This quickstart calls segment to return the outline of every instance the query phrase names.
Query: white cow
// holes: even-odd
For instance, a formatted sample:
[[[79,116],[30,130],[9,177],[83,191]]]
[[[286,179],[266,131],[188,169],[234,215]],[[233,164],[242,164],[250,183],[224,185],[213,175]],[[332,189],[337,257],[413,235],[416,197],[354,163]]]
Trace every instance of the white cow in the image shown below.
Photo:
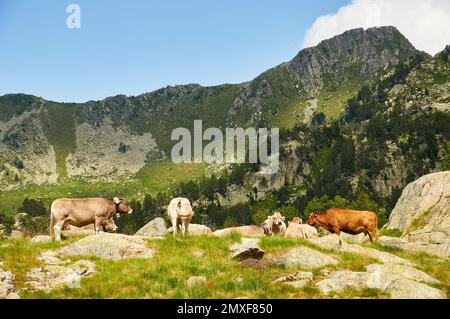
[[[167,210],[169,218],[172,224],[173,230],[173,236],[177,236],[176,235],[179,229],[184,237],[188,234],[188,230],[189,224],[194,214],[190,203],[188,199],[180,197],[178,197],[171,200]]]

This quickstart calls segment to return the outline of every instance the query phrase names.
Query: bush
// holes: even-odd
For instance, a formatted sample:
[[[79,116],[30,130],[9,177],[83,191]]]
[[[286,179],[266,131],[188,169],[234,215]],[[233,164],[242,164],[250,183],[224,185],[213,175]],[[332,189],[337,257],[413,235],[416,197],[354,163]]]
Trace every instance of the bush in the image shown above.
[[[22,206],[18,208],[17,212],[20,213],[26,213],[33,217],[47,215],[48,210],[45,206],[43,201],[38,199],[38,200],[26,198],[25,199],[22,204]]]
[[[21,224],[23,229],[25,230],[26,234],[32,237],[37,235],[48,234],[49,226],[49,218],[48,216],[44,216],[32,217],[29,216],[23,220]]]

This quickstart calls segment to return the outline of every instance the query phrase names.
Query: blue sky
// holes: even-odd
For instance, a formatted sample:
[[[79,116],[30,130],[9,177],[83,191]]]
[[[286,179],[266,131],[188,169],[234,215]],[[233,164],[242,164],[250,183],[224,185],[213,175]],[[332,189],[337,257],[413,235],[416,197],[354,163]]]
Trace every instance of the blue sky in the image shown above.
[[[337,0],[320,0],[310,1],[288,0],[273,1],[261,0],[157,0],[150,1],[132,0],[128,1],[84,0],[0,0],[0,95],[8,93],[28,93],[56,101],[81,102],[93,99],[100,99],[117,94],[136,95],[170,85],[193,83],[205,85],[215,85],[225,83],[238,83],[250,80],[262,72],[294,57],[301,48],[305,33],[319,16],[331,13],[351,1]],[[81,6],[81,29],[68,29],[66,25],[66,8],[71,2]]]

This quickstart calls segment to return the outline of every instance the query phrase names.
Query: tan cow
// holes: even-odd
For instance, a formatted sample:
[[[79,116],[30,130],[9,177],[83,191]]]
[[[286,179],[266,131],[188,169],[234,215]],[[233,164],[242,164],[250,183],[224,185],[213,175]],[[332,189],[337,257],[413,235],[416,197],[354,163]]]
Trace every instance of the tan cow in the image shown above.
[[[240,235],[243,236],[259,236],[264,235],[264,231],[263,227],[256,225],[247,225],[249,226],[232,227],[218,230],[214,231],[212,235],[218,237],[224,237],[235,233]]]
[[[339,236],[341,231],[353,235],[361,233],[364,233],[369,236],[372,243],[377,240],[377,216],[374,212],[368,211],[345,210],[345,209],[332,208],[322,212],[313,212],[309,217],[307,224],[313,226],[317,224],[327,230]]]
[[[83,227],[93,223],[96,234],[98,234],[105,226],[110,227],[111,220],[115,214],[131,214],[133,210],[132,209],[125,200],[116,197],[113,199],[96,198],[72,199],[63,198],[55,200],[51,205],[50,228],[50,237],[59,241],[61,240],[61,230],[67,228],[68,225],[72,225],[78,227]]]
[[[319,236],[317,231],[315,227],[305,224],[298,223],[294,222],[290,222],[284,234],[285,237],[296,238],[315,238]]]
[[[194,214],[190,203],[188,199],[180,197],[178,197],[171,200],[167,210],[169,218],[172,224],[173,230],[173,236],[176,236],[178,230],[180,230],[183,236],[188,235],[189,224]]]

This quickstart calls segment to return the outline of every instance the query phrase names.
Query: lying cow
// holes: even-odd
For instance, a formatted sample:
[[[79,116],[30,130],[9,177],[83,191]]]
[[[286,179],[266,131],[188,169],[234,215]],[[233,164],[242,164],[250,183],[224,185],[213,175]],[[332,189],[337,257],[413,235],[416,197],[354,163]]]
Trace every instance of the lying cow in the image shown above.
[[[183,236],[188,235],[189,224],[194,214],[190,203],[188,199],[180,197],[171,200],[167,209],[169,218],[172,224],[173,230],[173,236],[176,236],[178,230],[180,230]]]
[[[314,227],[307,224],[298,223],[293,221],[291,222],[290,222],[284,234],[285,237],[296,238],[315,238],[319,236],[317,231],[315,227]]]
[[[268,216],[268,218],[260,225],[262,226],[264,230],[264,234],[268,236],[283,235],[286,229],[286,225],[284,221],[286,219],[279,212],[275,212],[272,216]]]
[[[76,199],[67,199],[65,198],[54,200],[51,206],[50,227],[50,236],[54,239],[60,241],[61,239],[61,230],[67,228],[68,225],[72,225],[78,227],[83,227],[94,223],[94,227],[96,234],[97,234],[109,224],[110,224],[115,214],[131,214],[133,210],[132,209],[125,200],[116,197],[113,199],[96,198]]]
[[[260,236],[264,235],[264,231],[263,227],[256,225],[250,225],[246,226],[232,227],[214,231],[212,235],[218,237],[224,237],[233,234],[238,234],[242,236]]]
[[[313,226],[317,224],[327,230],[339,236],[341,231],[353,235],[361,233],[364,233],[369,236],[371,242],[377,241],[377,216],[374,212],[368,211],[345,210],[343,209],[331,208],[324,212],[313,212],[309,217],[307,224]]]
[[[294,217],[293,220],[288,223],[289,224],[303,224],[303,223],[302,219],[298,217]]]

